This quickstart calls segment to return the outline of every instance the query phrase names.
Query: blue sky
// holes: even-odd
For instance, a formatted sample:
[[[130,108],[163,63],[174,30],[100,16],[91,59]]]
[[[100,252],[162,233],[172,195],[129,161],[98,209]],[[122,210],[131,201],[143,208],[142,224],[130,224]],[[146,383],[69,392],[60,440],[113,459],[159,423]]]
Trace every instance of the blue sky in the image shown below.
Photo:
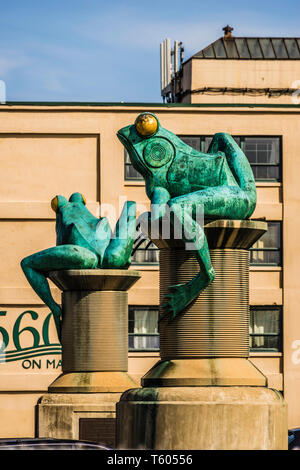
[[[159,44],[167,37],[182,41],[185,47],[185,60],[222,35],[222,28],[227,24],[233,26],[235,36],[300,36],[299,19],[299,3],[295,0],[268,1],[171,0],[151,1],[113,0],[109,1],[97,0],[0,0],[0,80],[6,81],[7,101],[48,101],[161,102],[160,87]]]

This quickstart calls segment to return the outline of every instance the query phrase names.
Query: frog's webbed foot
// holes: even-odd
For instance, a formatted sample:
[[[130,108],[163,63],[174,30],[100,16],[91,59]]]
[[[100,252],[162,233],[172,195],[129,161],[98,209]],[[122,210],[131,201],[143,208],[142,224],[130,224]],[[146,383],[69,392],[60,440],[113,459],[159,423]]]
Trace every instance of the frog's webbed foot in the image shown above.
[[[163,313],[160,317],[158,321],[162,321],[165,317],[169,315],[169,322],[175,319],[178,315],[184,308],[187,304],[187,299],[186,297],[187,293],[185,288],[187,286],[179,283],[178,285],[168,286],[168,293],[163,296],[168,302],[162,305]]]
[[[119,219],[117,222],[115,230],[111,240],[105,251],[103,259],[102,266],[104,268],[126,269],[130,265],[131,259],[131,254],[136,234],[136,203],[132,201],[126,201]]]
[[[57,303],[56,306],[52,305],[52,308],[51,308],[56,328],[59,341],[61,341],[61,328],[62,314],[62,310],[61,308]]]
[[[158,320],[160,321],[169,315],[169,322],[175,319],[191,302],[196,299],[201,292],[211,283],[212,283],[215,277],[215,272],[212,267],[207,273],[201,271],[189,282],[185,284],[180,284],[169,286],[167,294],[166,293],[164,297],[169,300],[166,303],[162,305],[163,313]]]

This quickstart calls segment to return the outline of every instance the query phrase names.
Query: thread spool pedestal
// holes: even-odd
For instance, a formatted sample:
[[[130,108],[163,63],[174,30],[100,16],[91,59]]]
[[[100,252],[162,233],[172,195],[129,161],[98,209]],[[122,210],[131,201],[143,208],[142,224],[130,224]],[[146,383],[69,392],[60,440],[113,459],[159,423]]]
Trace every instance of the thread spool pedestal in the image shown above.
[[[48,388],[49,393],[41,398],[38,405],[39,437],[52,437],[72,439],[86,439],[98,441],[97,436],[107,445],[114,445],[115,405],[123,391],[139,385],[127,372],[128,366],[128,290],[140,277],[138,271],[105,269],[107,270],[70,270],[51,272],[49,277],[62,291],[62,332],[61,336],[62,352],[62,373]],[[94,426],[94,435],[86,434],[86,430]],[[105,432],[109,434],[112,441],[105,442]]]
[[[267,388],[267,379],[249,360],[249,248],[267,231],[267,223],[259,221],[218,220],[205,224],[205,231],[216,276],[215,280],[179,316],[169,323],[166,317],[160,324],[160,351],[161,359],[142,379],[142,388],[125,392],[117,405],[117,445],[121,448],[174,449],[287,449],[286,406],[280,393]],[[151,238],[160,250],[160,304],[170,285],[184,284],[193,278],[199,270],[199,266],[191,251],[186,250],[181,241],[173,239]],[[255,429],[255,433],[249,433],[249,429]]]

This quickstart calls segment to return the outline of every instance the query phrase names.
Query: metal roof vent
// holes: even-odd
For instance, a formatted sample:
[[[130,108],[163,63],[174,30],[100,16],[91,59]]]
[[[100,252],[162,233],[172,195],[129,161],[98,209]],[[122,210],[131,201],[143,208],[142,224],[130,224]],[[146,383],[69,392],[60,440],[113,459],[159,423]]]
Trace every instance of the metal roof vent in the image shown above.
[[[228,25],[223,28],[224,34],[224,39],[228,39],[232,38],[232,36],[231,32],[232,32],[234,28],[233,28]]]

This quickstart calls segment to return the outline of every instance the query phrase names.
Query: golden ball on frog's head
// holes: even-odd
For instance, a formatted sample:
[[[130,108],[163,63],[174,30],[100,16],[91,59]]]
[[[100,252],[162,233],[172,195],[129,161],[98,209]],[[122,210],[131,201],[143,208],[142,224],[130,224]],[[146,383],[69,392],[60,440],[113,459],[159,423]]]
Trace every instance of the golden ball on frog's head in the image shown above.
[[[62,207],[66,205],[68,201],[67,200],[64,196],[58,195],[51,200],[51,207],[53,211],[57,213]]]
[[[58,196],[55,196],[51,201],[51,207],[54,212],[57,212],[58,208]]]
[[[156,117],[152,114],[148,113],[141,113],[137,118],[135,122],[135,126],[138,133],[142,136],[147,137],[151,136],[155,134],[158,128],[158,121]]]

